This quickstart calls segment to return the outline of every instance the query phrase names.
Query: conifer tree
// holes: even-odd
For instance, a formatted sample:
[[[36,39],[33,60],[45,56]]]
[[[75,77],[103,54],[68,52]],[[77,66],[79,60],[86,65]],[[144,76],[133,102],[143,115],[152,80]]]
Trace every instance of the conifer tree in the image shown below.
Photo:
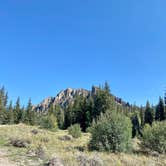
[[[147,101],[145,112],[145,124],[148,124],[152,125],[154,119],[153,114],[153,110],[150,105],[149,101]]]
[[[133,114],[135,115],[133,115],[131,120],[132,124],[132,135],[133,139],[136,135],[138,135],[142,136],[142,134],[140,130],[140,124],[138,115],[135,113]]]
[[[23,116],[22,111],[20,107],[20,99],[18,96],[14,110],[14,122],[17,124],[21,122],[22,120],[22,114]]]
[[[57,119],[58,127],[61,129],[65,128],[64,127],[64,123],[65,119],[64,110],[58,105],[56,105],[55,108],[55,115]]]
[[[32,111],[32,106],[31,99],[29,99],[27,107],[25,113],[25,123],[29,124],[30,125],[34,125],[35,123],[35,114],[33,110]]]
[[[13,124],[14,122],[14,116],[13,109],[12,102],[11,100],[8,108],[9,116],[9,124]]]
[[[145,111],[143,107],[141,105],[140,111],[140,115],[141,123],[141,127],[143,127],[145,123]]]
[[[0,90],[0,124],[4,124],[8,123],[8,115],[6,110],[7,98],[7,92],[6,94],[5,89],[3,86]]]
[[[106,81],[104,85],[103,90],[105,90],[109,95],[110,93],[110,87],[107,81]]]
[[[53,114],[55,117],[55,108],[53,104],[54,103],[51,103],[48,110],[48,114],[51,115]]]
[[[3,124],[4,117],[3,116],[3,109],[2,98],[2,94],[0,92],[0,124]]]
[[[105,113],[108,110],[113,110],[111,111],[115,110],[115,102],[114,98],[110,93],[110,87],[109,89],[107,82],[105,86],[103,89],[99,89],[94,97],[94,102],[93,117],[96,119],[101,113]]]
[[[73,108],[73,115],[74,113],[73,120],[73,124],[77,123],[80,124],[81,128],[84,128],[85,124],[85,113],[86,115],[85,110],[85,106],[84,108],[86,100],[85,97],[81,96],[77,96],[74,103]]]
[[[65,107],[64,114],[64,128],[66,129],[70,126],[72,125],[74,120],[73,119],[73,106],[70,104],[66,109]]]
[[[86,102],[86,108],[85,106],[86,110],[86,111],[85,115],[86,113],[85,123],[85,127],[86,129],[91,126],[93,120],[92,113],[94,106],[94,101],[92,97],[89,97],[87,101]]]
[[[159,101],[159,102],[156,108],[155,119],[156,120],[160,121],[165,120],[165,110],[164,105],[164,101],[160,96]]]

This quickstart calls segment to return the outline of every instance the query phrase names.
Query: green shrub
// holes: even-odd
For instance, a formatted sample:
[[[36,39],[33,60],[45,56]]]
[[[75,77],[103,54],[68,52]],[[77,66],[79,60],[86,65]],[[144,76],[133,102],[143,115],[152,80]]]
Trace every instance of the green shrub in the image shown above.
[[[81,129],[79,124],[75,124],[71,126],[68,128],[68,130],[69,134],[73,136],[74,138],[78,138],[81,137],[81,132],[82,134]]]
[[[40,121],[40,126],[43,128],[48,129],[52,131],[57,131],[58,128],[57,121],[56,117],[52,114],[53,115],[48,115],[42,118],[41,123]]]
[[[156,122],[151,125],[153,126],[146,125],[143,130],[142,145],[142,146],[154,151],[156,151],[160,153],[166,153],[166,121],[161,121],[163,122]]]
[[[102,114],[97,121],[98,122],[93,122],[92,126],[90,130],[92,137],[89,145],[90,149],[95,150],[101,151],[120,152],[125,152],[130,150],[131,148],[132,127],[130,119],[125,116],[125,115],[113,111],[110,113]]]

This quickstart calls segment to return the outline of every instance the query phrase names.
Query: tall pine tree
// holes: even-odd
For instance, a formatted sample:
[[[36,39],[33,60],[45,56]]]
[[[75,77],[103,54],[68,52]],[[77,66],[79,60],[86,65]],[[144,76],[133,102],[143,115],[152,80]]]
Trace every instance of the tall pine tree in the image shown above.
[[[108,83],[105,83],[104,89],[103,87],[102,89],[100,88],[98,89],[96,95],[94,97],[94,106],[92,115],[95,119],[99,116],[100,116],[101,113],[106,113],[107,110],[113,110],[111,111],[115,110],[115,102],[114,98],[110,93],[110,89],[108,85]]]
[[[150,105],[149,101],[147,101],[146,106],[145,113],[145,117],[144,115],[145,119],[145,124],[153,125],[152,124],[154,119],[153,114],[153,110]]]
[[[65,119],[64,110],[58,105],[56,105],[55,108],[55,115],[57,119],[58,127],[61,129],[65,128],[64,127],[64,123]]]
[[[7,94],[4,87],[3,86],[0,90],[0,124],[4,124],[8,123],[8,113],[6,109],[7,101],[7,97],[8,99]]]
[[[13,109],[12,102],[11,100],[8,108],[9,122],[9,124],[13,124],[14,122],[14,116]]]
[[[143,107],[141,105],[140,111],[140,115],[141,123],[141,127],[143,127],[145,123],[145,111]]]
[[[22,117],[23,114],[22,111],[20,107],[20,99],[18,96],[15,107],[14,108],[14,123],[18,124],[18,123],[22,122],[23,115]]]
[[[160,121],[165,120],[165,110],[164,105],[164,101],[160,96],[159,101],[159,102],[156,108],[155,119],[156,120]]]
[[[35,113],[33,109],[32,111],[32,106],[31,99],[29,99],[27,107],[25,112],[25,116],[24,120],[26,124],[33,125],[35,124]]]

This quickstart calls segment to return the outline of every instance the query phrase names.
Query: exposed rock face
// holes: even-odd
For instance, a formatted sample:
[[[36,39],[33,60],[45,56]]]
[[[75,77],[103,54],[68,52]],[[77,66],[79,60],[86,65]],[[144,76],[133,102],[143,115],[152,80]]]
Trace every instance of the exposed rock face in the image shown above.
[[[51,104],[54,100],[54,97],[49,97],[45,99],[41,102],[41,103],[36,106],[33,107],[34,110],[38,112],[44,112],[48,110]]]
[[[69,104],[73,104],[76,97],[76,96],[80,96],[87,97],[91,95],[92,96],[96,95],[97,91],[100,88],[93,86],[91,91],[83,89],[77,89],[67,88],[67,89],[62,91],[59,93],[58,93],[56,97],[49,97],[45,99],[39,104],[32,109],[36,110],[38,112],[44,112],[48,111],[49,108],[52,103],[55,107],[55,105],[59,105],[64,108],[65,107],[69,105]],[[114,97],[116,102],[123,105],[127,105],[127,103],[123,102],[121,98],[115,97]]]
[[[56,105],[61,105],[59,106],[64,107],[68,106],[68,105],[73,103],[76,97],[77,96],[81,96],[88,97],[90,94],[92,92],[84,89],[75,89],[69,88],[65,90],[60,92],[56,97],[50,97],[43,100],[39,105],[35,106],[34,105],[34,109],[38,112],[44,112],[48,110],[51,104]]]
[[[76,96],[81,96],[86,97],[90,95],[90,91],[83,89],[73,89],[69,88],[65,90],[60,92],[55,98],[54,103],[55,104],[60,104],[62,106],[66,106],[71,103],[73,103]]]

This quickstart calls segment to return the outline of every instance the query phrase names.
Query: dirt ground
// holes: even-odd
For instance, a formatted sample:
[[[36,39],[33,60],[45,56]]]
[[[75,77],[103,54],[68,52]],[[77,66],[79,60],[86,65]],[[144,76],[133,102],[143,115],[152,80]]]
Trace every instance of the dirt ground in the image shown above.
[[[0,166],[15,166],[15,164],[10,162],[7,156],[6,157],[6,152],[1,150],[0,148]]]

